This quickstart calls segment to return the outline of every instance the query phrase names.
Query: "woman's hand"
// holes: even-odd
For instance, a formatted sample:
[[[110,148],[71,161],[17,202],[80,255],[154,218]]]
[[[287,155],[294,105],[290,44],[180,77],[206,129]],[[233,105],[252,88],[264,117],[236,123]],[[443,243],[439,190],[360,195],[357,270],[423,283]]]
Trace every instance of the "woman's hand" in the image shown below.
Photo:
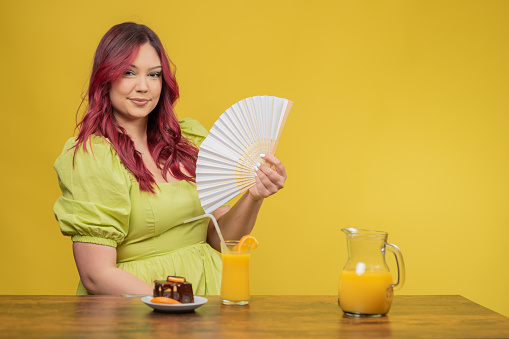
[[[266,155],[263,159],[267,161],[267,165],[262,164],[256,172],[256,182],[237,202],[232,208],[222,206],[212,213],[218,222],[223,237],[228,240],[239,239],[244,235],[249,234],[255,225],[258,214],[263,202],[263,199],[277,192],[284,187],[287,176],[284,166],[279,159],[271,155]],[[210,221],[207,236],[207,242],[216,250],[220,251],[220,243],[219,238],[212,222]]]
[[[285,167],[279,159],[271,155],[266,155],[262,158],[268,163],[274,166],[274,168],[268,166],[263,163],[256,172],[256,184],[249,189],[248,193],[250,198],[254,200],[260,200],[268,197],[274,194],[284,187],[284,184],[287,178]]]

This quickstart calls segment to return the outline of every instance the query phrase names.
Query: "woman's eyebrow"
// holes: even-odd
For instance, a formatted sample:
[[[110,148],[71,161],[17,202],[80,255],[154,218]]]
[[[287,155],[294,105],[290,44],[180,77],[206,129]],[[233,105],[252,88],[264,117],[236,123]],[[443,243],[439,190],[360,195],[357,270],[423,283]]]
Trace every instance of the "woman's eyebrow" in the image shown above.
[[[162,66],[155,66],[148,69],[151,70],[159,68],[162,68]],[[135,65],[131,65],[131,67],[138,69],[139,68]]]

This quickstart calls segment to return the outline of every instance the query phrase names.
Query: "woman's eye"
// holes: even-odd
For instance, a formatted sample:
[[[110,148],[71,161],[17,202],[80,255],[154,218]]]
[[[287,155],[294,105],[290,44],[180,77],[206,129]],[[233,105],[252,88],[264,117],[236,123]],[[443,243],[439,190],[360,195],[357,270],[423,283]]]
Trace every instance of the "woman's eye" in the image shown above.
[[[126,75],[134,75],[134,72],[132,70],[128,70],[123,74]]]
[[[150,73],[149,76],[154,78],[158,78],[161,77],[162,73],[160,72],[153,72],[155,73]]]

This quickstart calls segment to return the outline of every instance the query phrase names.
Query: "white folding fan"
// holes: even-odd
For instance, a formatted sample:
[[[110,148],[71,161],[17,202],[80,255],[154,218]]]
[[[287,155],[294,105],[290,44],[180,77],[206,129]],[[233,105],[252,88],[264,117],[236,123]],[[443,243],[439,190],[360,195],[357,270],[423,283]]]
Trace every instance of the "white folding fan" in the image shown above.
[[[254,96],[240,101],[228,108],[218,119],[201,145],[196,166],[196,183],[200,201],[205,213],[210,213],[223,204],[251,187],[255,184],[255,164],[264,162],[259,154],[275,154],[279,139],[291,107],[293,103],[289,100],[272,96]]]

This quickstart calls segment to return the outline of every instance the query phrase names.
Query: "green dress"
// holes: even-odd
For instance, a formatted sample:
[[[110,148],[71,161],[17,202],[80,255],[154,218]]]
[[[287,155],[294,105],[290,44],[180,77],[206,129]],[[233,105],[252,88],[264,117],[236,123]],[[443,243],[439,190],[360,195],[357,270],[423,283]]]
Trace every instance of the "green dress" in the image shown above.
[[[198,295],[208,295],[219,294],[221,273],[221,259],[217,252],[206,243],[208,217],[189,223],[183,224],[184,220],[204,214],[199,199],[195,183],[187,181],[168,183],[159,183],[155,194],[140,191],[138,183],[130,171],[125,168],[116,152],[105,139],[94,135],[87,144],[87,153],[80,147],[73,162],[74,150],[68,151],[75,143],[75,138],[69,139],[65,145],[62,154],[57,158],[54,167],[58,175],[59,183],[63,195],[59,197],[54,206],[54,212],[63,234],[71,237],[72,241],[100,244],[115,247],[117,252],[117,267],[131,273],[150,284],[157,279],[165,279],[169,275],[183,276],[193,284],[194,293]],[[183,136],[199,146],[208,133],[196,120],[184,119],[179,121]],[[89,294],[80,281],[76,294]]]

